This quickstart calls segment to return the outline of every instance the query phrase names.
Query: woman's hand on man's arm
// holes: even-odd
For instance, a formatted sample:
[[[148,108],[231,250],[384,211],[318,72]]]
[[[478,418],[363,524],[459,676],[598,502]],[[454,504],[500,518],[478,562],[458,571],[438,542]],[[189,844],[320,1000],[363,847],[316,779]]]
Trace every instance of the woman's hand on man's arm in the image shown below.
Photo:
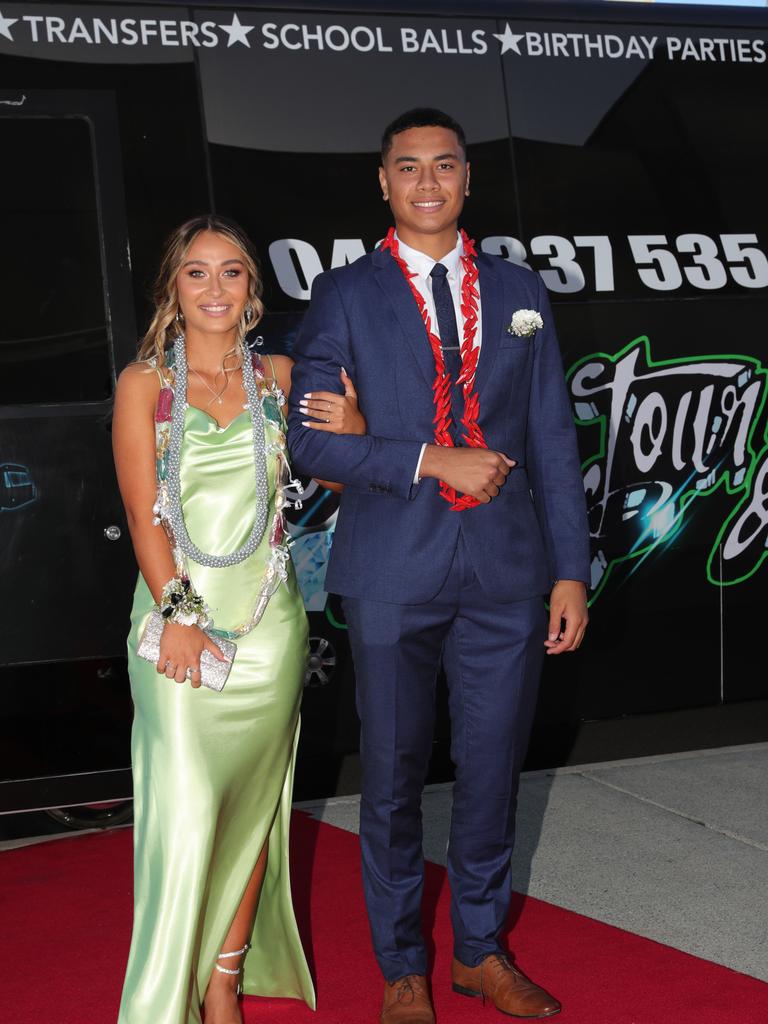
[[[342,366],[340,373],[340,379],[344,390],[343,394],[324,391],[313,392],[305,395],[299,402],[302,413],[313,418],[304,421],[302,425],[317,430],[338,434],[366,435],[367,425],[364,417],[359,409],[357,392],[351,379]],[[337,493],[342,493],[344,485],[335,482],[317,479],[317,483]]]
[[[342,366],[340,373],[340,379],[344,390],[343,394],[325,391],[310,392],[300,399],[300,407],[303,414],[312,417],[301,424],[312,429],[338,434],[364,435],[367,430],[365,418],[359,409],[357,392],[351,379]]]

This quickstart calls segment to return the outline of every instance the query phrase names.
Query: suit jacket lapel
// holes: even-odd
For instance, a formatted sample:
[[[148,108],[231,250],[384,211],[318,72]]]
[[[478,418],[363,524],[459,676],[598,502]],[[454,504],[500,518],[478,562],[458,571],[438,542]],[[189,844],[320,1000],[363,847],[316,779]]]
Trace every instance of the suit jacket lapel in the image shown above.
[[[388,251],[376,250],[373,255],[376,281],[391,305],[399,322],[406,340],[431,392],[435,376],[435,365],[426,331],[417,305],[403,274]]]
[[[493,258],[480,253],[477,258],[482,322],[482,341],[476,376],[476,387],[482,408],[483,387],[490,378],[496,357],[503,324],[504,298],[503,282],[493,265]]]

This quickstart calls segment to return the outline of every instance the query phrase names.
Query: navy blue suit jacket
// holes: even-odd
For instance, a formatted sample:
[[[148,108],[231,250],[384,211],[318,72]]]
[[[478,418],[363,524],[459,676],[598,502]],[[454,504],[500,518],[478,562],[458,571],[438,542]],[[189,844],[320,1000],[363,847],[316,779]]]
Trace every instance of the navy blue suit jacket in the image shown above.
[[[475,381],[480,400],[480,424],[489,446],[517,461],[496,499],[465,512],[454,512],[439,495],[437,480],[412,481],[423,441],[433,443],[433,358],[418,308],[403,275],[388,251],[376,251],[347,266],[321,274],[314,281],[311,303],[295,345],[288,438],[294,470],[344,484],[326,582],[328,592],[394,603],[417,604],[432,600],[445,581],[460,531],[482,588],[493,601],[509,602],[547,593],[556,578],[589,581],[589,551],[585,500],[573,420],[549,301],[540,276],[497,257],[482,254],[477,257],[482,318],[482,344]],[[369,433],[364,436],[336,435],[303,427],[299,401],[305,393],[321,390],[341,392],[340,367],[344,366],[355,384]],[[545,325],[532,338],[520,338],[507,332],[513,313],[520,308],[539,310]]]

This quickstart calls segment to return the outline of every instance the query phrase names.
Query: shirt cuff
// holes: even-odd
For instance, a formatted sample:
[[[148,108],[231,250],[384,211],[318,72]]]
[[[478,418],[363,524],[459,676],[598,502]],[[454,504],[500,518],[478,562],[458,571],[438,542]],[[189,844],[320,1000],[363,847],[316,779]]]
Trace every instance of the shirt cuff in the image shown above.
[[[413,481],[414,486],[420,484],[420,474],[421,466],[426,448],[428,443],[423,443],[421,449],[415,471]]]

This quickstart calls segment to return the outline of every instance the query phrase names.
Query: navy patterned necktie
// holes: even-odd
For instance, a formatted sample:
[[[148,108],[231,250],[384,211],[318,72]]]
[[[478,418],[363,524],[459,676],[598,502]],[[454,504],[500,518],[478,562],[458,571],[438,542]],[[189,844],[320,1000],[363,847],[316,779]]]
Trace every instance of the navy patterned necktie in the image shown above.
[[[438,328],[446,371],[450,374],[453,384],[451,391],[451,409],[453,422],[452,433],[455,443],[459,445],[462,428],[461,421],[464,405],[462,388],[456,384],[461,368],[460,343],[453,300],[447,277],[448,271],[445,265],[438,262],[433,267],[430,273]]]

